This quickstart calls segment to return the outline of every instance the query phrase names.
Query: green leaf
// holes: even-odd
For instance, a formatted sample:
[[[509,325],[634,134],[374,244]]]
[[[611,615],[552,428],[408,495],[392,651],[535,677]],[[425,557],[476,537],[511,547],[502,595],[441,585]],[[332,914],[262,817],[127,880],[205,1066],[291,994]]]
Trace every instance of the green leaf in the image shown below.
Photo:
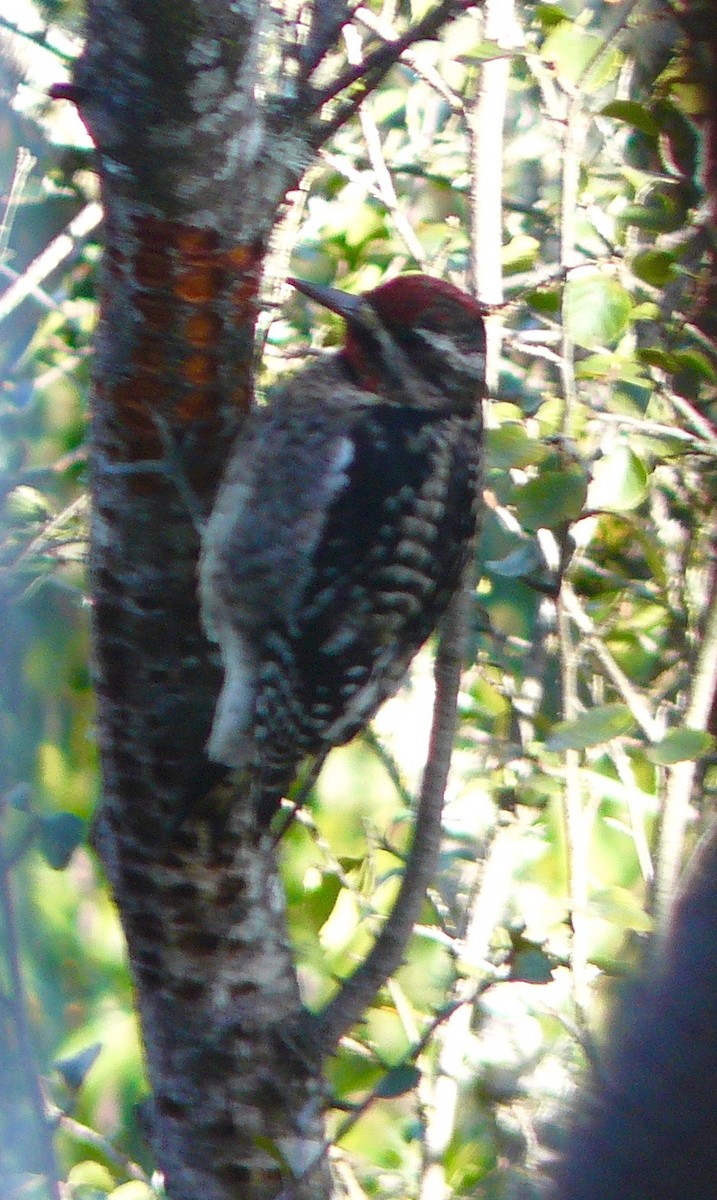
[[[563,22],[570,21],[568,14],[558,5],[550,3],[542,3],[537,7],[536,14],[537,19],[544,28],[548,28],[553,27]]]
[[[713,364],[710,360],[700,349],[693,349],[676,351],[673,356],[676,370],[682,372],[691,372],[713,384],[717,379],[717,375]]]
[[[591,508],[618,512],[634,509],[642,503],[647,493],[648,471],[641,459],[627,445],[621,444],[595,464],[594,475],[589,491],[589,504]]]
[[[550,316],[557,316],[560,311],[560,295],[557,289],[547,286],[541,289],[527,292],[524,299],[528,306],[538,313]]]
[[[456,61],[464,64],[468,64],[502,58],[515,57],[524,52],[516,50],[509,50],[500,46],[497,42],[484,40],[480,42],[469,51],[456,57]]]
[[[641,131],[649,136],[656,137],[659,131],[659,127],[652,113],[644,106],[634,101],[628,100],[616,100],[609,103],[602,108],[599,115],[610,117],[624,122]]]
[[[552,751],[581,750],[607,742],[614,738],[630,732],[635,726],[634,718],[625,704],[612,703],[590,709],[574,720],[557,722],[545,743],[545,748]]]
[[[503,269],[506,274],[528,271],[534,266],[541,249],[538,239],[526,234],[517,234],[502,249],[501,256]]]
[[[674,276],[676,267],[674,254],[667,251],[652,249],[647,249],[636,255],[632,261],[632,269],[635,275],[652,286],[659,288],[664,287]]]
[[[573,277],[567,281],[564,292],[563,309],[566,328],[571,338],[579,345],[589,349],[615,345],[627,330],[633,306],[630,295],[617,280],[597,273],[591,273]]]
[[[515,956],[511,964],[510,975],[510,980],[539,984],[548,984],[552,978],[553,965],[545,952],[536,946],[520,950]]]
[[[561,82],[574,87],[578,86],[585,92],[595,92],[617,74],[623,58],[616,48],[605,49],[605,40],[600,34],[588,32],[576,24],[561,21],[545,39],[541,52],[542,57],[552,65]]]
[[[488,461],[491,467],[504,470],[524,467],[538,462],[545,457],[545,447],[534,438],[529,437],[522,425],[515,422],[502,424],[499,428],[487,429],[485,437],[486,450]]]
[[[656,101],[654,108],[654,113],[659,126],[661,137],[660,142],[663,158],[672,169],[688,177],[694,176],[698,169],[699,149],[699,139],[695,127],[673,102],[664,98]]]
[[[649,747],[646,752],[646,757],[651,761],[660,765],[670,765],[682,761],[698,759],[712,752],[715,746],[715,740],[713,736],[705,731],[685,727],[680,729],[671,729],[660,742]]]
[[[647,347],[637,349],[637,355],[640,361],[649,366],[653,366],[660,370],[667,372],[674,372],[676,368],[675,358],[673,354],[658,347]]]
[[[41,817],[39,844],[48,864],[59,871],[66,867],[73,852],[84,839],[85,823],[78,815],[67,812],[60,812]]]
[[[115,1180],[108,1168],[93,1160],[83,1160],[70,1168],[67,1179],[69,1191],[73,1198],[88,1198],[92,1196],[105,1196],[114,1188]]]
[[[618,219],[624,225],[635,225],[643,229],[655,232],[674,232],[682,227],[689,211],[690,197],[689,192],[678,183],[661,180],[649,189],[641,204],[629,204],[622,209]]]
[[[641,362],[672,374],[688,372],[713,383],[717,377],[713,365],[705,354],[696,348],[686,351],[669,352],[657,347],[646,347],[636,351]]]
[[[102,1049],[102,1042],[95,1042],[89,1046],[85,1046],[75,1054],[55,1060],[54,1067],[60,1074],[69,1088],[76,1090],[80,1088],[86,1076],[96,1060]]]
[[[36,489],[27,485],[18,485],[8,493],[6,501],[6,510],[9,516],[19,522],[29,523],[42,521],[49,518],[53,513],[46,497]]]
[[[398,1097],[414,1089],[420,1081],[421,1073],[415,1065],[401,1065],[392,1069],[385,1075],[377,1086],[375,1094],[379,1097],[385,1099]]]
[[[590,898],[588,908],[590,915],[599,917],[622,929],[643,933],[651,932],[653,925],[651,918],[644,910],[634,895],[626,889],[618,886],[612,886],[594,893]]]
[[[258,1135],[253,1139],[256,1147],[262,1149],[287,1172],[291,1172],[291,1166],[286,1156],[276,1140],[264,1135]]]
[[[152,1200],[157,1194],[149,1185],[139,1180],[131,1180],[122,1184],[110,1193],[111,1200]]]
[[[587,489],[586,477],[582,468],[577,465],[564,470],[545,470],[538,477],[515,489],[513,500],[520,522],[524,529],[532,531],[542,528],[557,529],[578,519],[584,507]]]

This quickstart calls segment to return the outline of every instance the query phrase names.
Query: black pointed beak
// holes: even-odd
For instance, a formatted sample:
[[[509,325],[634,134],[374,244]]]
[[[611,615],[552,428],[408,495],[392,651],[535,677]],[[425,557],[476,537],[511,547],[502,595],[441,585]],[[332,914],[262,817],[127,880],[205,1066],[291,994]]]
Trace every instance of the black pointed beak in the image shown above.
[[[325,285],[316,284],[289,276],[287,282],[303,294],[348,321],[357,321],[366,304],[362,297],[353,295]]]

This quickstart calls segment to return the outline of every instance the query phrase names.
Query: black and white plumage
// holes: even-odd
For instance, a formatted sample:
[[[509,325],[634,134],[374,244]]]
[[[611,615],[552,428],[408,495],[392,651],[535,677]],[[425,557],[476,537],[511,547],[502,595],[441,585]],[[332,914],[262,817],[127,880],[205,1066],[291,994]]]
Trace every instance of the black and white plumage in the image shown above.
[[[209,636],[218,641],[226,674],[208,746],[210,759],[251,772],[252,797],[262,820],[269,820],[305,756],[318,756],[353,737],[399,686],[414,655],[434,629],[455,590],[471,552],[477,515],[486,336],[478,303],[455,287],[420,274],[396,278],[360,298],[296,281],[302,291],[343,316],[348,327],[343,350],[324,355],[274,391],[266,406],[253,411],[232,455],[203,539],[199,584],[203,618]]]

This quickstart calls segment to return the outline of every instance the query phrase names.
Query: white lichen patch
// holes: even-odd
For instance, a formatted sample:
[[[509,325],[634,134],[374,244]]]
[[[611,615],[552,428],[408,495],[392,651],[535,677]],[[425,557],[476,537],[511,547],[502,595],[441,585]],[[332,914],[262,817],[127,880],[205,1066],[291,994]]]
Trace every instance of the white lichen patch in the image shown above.
[[[221,46],[219,40],[215,38],[200,38],[193,41],[187,53],[187,61],[190,66],[205,67],[220,61],[221,53]]]
[[[211,68],[206,68],[197,73],[193,78],[189,89],[190,100],[193,111],[200,115],[210,111],[214,111],[229,89],[230,83],[227,71],[223,66],[218,65]]]

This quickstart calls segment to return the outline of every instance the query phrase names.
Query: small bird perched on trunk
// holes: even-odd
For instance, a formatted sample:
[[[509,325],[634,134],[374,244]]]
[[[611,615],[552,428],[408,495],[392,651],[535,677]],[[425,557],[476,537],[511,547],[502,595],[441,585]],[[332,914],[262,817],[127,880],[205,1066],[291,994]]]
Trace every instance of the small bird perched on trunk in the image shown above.
[[[486,337],[479,303],[453,285],[419,274],[397,277],[360,297],[298,280],[289,281],[304,294],[343,317],[347,331],[342,349],[321,356],[274,390],[265,406],[253,410],[234,449],[204,534],[200,568],[200,595],[205,629],[220,648],[225,674],[208,746],[210,759],[248,772],[251,799],[262,822],[269,822],[307,755],[321,762],[330,748],[350,741],[400,685],[415,654],[434,629],[459,584],[472,549],[478,511]]]

